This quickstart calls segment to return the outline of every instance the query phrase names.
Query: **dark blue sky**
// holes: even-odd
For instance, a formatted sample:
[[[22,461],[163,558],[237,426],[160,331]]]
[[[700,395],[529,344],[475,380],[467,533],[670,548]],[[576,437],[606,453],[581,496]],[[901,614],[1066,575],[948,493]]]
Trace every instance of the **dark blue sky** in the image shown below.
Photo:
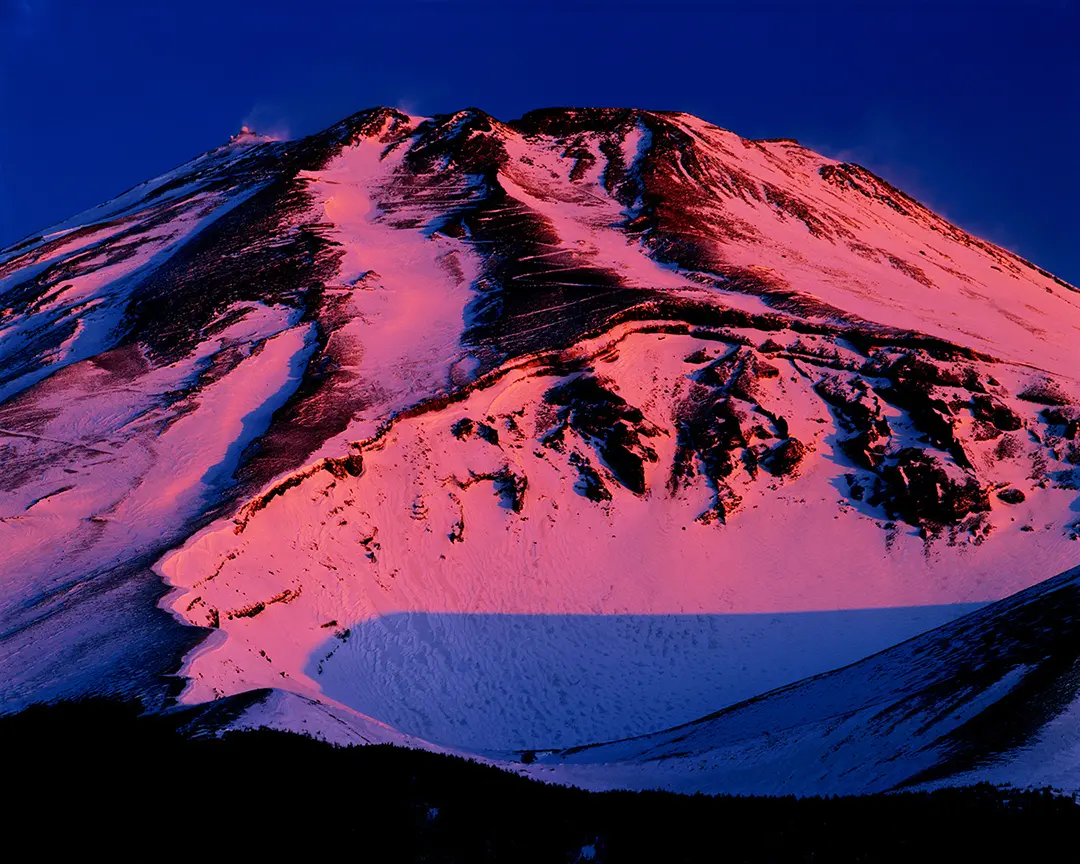
[[[860,2],[526,2],[251,0],[0,0],[0,246],[103,200],[222,142],[242,124],[293,135],[311,133],[364,106],[390,103],[424,115],[475,105],[507,120],[535,107],[554,105],[621,105],[689,111],[748,137],[791,136],[820,151],[865,164],[972,232],[1006,246],[1077,284],[1080,276],[1080,0],[864,0]]]

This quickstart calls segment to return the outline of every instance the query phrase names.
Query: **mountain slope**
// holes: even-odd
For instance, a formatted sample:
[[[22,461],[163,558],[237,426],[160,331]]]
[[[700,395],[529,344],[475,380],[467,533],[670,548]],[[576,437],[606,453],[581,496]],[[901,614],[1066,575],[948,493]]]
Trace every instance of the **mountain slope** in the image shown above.
[[[594,787],[646,786],[688,791],[723,789],[738,794],[833,794],[853,790],[876,792],[945,780],[971,782],[990,779],[1015,784],[1078,789],[1077,714],[1080,650],[1077,626],[1080,570],[1076,568],[1040,585],[855,664],[764,695],[671,730],[624,741],[541,755],[529,770],[547,779]]]
[[[1080,292],[1036,267],[956,228],[864,169],[824,158],[789,141],[749,141],[686,115],[632,110],[548,109],[505,124],[475,109],[429,119],[374,108],[298,143],[245,136],[46,235],[0,254],[0,432],[5,466],[0,531],[12,552],[4,563],[0,679],[5,704],[104,689],[158,694],[178,655],[206,631],[175,625],[150,606],[161,592],[149,565],[174,589],[161,603],[179,622],[214,631],[182,663],[183,699],[189,703],[273,686],[436,743],[476,752],[570,747],[662,729],[860,659],[1040,581],[1076,563],[1080,456],[1076,338],[1080,330]]]

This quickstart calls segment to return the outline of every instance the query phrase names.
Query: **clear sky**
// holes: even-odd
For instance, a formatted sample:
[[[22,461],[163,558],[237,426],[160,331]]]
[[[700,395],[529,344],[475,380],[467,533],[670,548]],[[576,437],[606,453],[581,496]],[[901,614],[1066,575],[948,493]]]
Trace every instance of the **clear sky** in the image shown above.
[[[314,132],[359,109],[385,103],[426,115],[475,105],[503,119],[549,105],[617,105],[688,111],[748,137],[790,136],[821,152],[865,164],[967,229],[1012,249],[1076,284],[1080,275],[1080,0],[864,0],[860,2],[705,2],[562,2],[435,0],[341,0],[0,0],[0,247],[95,204],[220,143],[243,124],[294,136]]]

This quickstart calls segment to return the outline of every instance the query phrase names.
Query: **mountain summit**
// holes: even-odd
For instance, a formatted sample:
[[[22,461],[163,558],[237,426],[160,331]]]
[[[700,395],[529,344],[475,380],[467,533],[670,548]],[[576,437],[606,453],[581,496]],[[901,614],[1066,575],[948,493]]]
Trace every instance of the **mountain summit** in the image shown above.
[[[749,140],[685,114],[623,109],[543,109],[506,123],[475,109],[424,119],[382,107],[359,113],[314,136],[286,143],[248,134],[0,254],[0,692],[5,708],[93,693],[137,695],[153,707],[217,701],[230,724],[275,725],[346,741],[407,741],[481,755],[584,785],[747,791],[857,792],[990,771],[995,781],[1076,784],[1074,570],[1080,554],[1080,291],[1032,264],[961,230],[862,167],[825,158],[789,140]],[[1016,693],[1033,706],[1008,736],[971,732],[1017,714]],[[896,744],[897,717],[920,730]]]

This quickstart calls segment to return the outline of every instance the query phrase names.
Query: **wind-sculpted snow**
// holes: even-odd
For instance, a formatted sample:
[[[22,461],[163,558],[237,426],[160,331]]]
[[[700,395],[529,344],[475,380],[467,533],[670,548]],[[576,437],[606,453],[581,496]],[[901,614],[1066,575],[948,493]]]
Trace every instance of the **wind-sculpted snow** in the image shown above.
[[[863,168],[823,158],[789,141],[752,142],[686,115],[631,110],[545,109],[506,124],[474,108],[433,119],[374,108],[302,141],[276,142],[248,134],[0,256],[0,533],[8,551],[0,565],[0,690],[9,706],[58,695],[117,690],[195,702],[277,688],[246,715],[347,740],[421,740],[475,752],[559,748],[648,733],[853,662],[1069,568],[1080,548],[1080,387],[1075,376],[1080,293],[1024,260],[964,233]],[[620,749],[614,774],[632,785],[676,781],[641,769]],[[710,768],[698,788],[743,782]]]

